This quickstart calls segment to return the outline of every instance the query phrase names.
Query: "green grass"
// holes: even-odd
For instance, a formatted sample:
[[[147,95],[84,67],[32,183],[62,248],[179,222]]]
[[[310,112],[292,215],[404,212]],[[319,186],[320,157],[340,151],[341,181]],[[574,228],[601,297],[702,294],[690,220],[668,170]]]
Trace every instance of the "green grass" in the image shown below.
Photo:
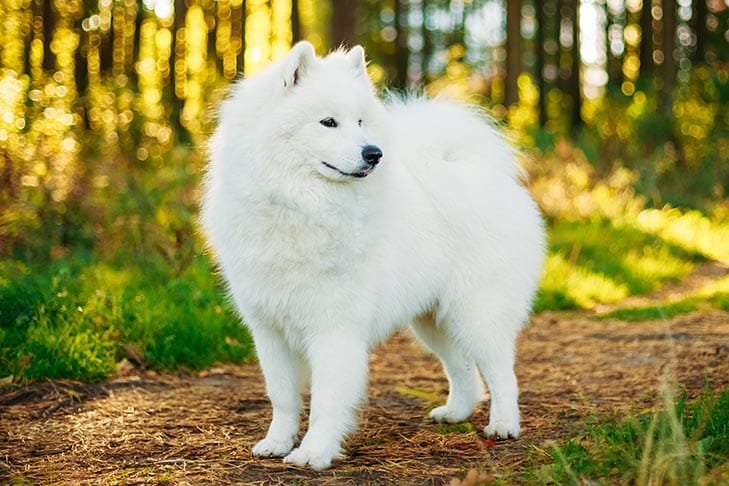
[[[701,484],[726,484],[729,480],[729,391],[713,392],[707,389],[703,395],[691,402],[684,395],[674,402],[671,394],[667,392],[665,408],[661,411],[625,418],[604,418],[601,423],[592,426],[584,436],[571,439],[548,451],[549,464],[528,471],[531,480],[544,484]]]
[[[460,434],[465,434],[475,432],[479,432],[479,428],[469,422],[465,422],[461,423],[457,423],[453,424],[446,423],[438,424],[438,434],[445,435],[453,433]]]
[[[115,257],[105,259],[78,252],[47,265],[31,265],[21,260],[0,260],[0,377],[13,376],[15,381],[55,378],[99,380],[111,375],[120,359],[127,357],[153,369],[203,368],[216,362],[239,361],[253,356],[253,346],[244,328],[239,325],[206,257],[189,251],[193,258],[176,258],[163,252],[142,257],[114,250]],[[649,211],[629,217],[553,221],[549,229],[549,249],[534,311],[592,308],[600,304],[616,303],[629,296],[649,293],[667,282],[681,280],[704,258],[720,258],[729,261],[729,246],[723,243],[729,227],[692,213],[683,214],[675,210]],[[682,302],[615,311],[606,317],[635,321],[667,318],[694,310],[700,301],[708,301],[716,308],[729,310],[729,279],[717,281]]]
[[[656,209],[641,212],[636,219],[635,226],[645,232],[659,236],[664,240],[678,246],[700,253],[708,258],[725,263],[729,263],[729,223],[719,224],[697,211],[684,211],[674,208],[665,208],[660,210]]]
[[[698,301],[694,298],[689,298],[676,302],[652,306],[620,309],[598,316],[602,319],[612,318],[625,321],[636,322],[654,320],[663,320],[672,318],[679,315],[695,311],[698,307]]]
[[[725,311],[729,311],[729,293],[718,293],[711,296],[709,300],[713,306],[717,308]]]
[[[557,221],[549,229],[549,249],[540,289],[535,306],[535,311],[560,309],[591,308],[598,304],[614,303],[632,295],[646,294],[667,282],[680,280],[692,270],[696,262],[703,260],[704,256],[698,251],[665,241],[659,236],[626,224],[616,224],[604,219],[584,221]]]
[[[42,269],[11,261],[0,262],[0,376],[14,375],[15,381],[49,378],[68,378],[86,381],[103,379],[113,373],[117,362],[125,356],[137,360],[144,366],[156,369],[203,368],[220,361],[242,361],[254,353],[250,338],[226,303],[223,291],[216,286],[216,278],[207,259],[197,255],[183,271],[174,275],[164,263],[130,261],[122,265],[68,258]]]
[[[597,317],[601,319],[613,318],[620,320],[634,322],[669,319],[679,315],[695,311],[703,307],[712,307],[719,310],[729,311],[729,278],[725,277],[711,282],[703,287],[689,293],[682,299],[674,302],[669,302],[651,306],[618,309]]]

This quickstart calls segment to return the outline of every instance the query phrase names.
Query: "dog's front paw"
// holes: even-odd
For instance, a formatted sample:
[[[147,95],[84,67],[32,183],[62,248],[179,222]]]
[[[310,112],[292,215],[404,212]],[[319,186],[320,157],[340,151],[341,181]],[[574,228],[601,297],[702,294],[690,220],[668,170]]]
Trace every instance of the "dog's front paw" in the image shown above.
[[[434,408],[429,414],[430,419],[437,423],[458,423],[463,422],[471,415],[472,411],[471,409],[466,410],[466,409],[459,410],[454,407],[449,407],[446,405]]]
[[[315,450],[303,446],[295,449],[284,458],[284,462],[302,467],[308,465],[313,469],[319,471],[327,469],[332,466],[332,461],[341,457],[339,448],[328,450]]]
[[[266,457],[281,457],[286,455],[293,449],[294,441],[294,437],[282,438],[274,438],[266,437],[255,445],[252,450],[253,456]]]
[[[513,438],[515,439],[520,436],[521,430],[518,422],[513,422],[498,420],[496,421],[491,421],[484,430],[485,435],[488,437],[497,437],[503,439]]]

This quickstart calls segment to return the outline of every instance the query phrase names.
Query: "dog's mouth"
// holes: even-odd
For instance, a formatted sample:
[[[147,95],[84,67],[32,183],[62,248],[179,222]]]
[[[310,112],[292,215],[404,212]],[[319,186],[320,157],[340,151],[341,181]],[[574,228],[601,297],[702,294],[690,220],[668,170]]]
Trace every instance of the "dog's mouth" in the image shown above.
[[[343,171],[335,166],[328,163],[322,160],[322,164],[326,167],[337,172],[342,175],[346,177],[358,178],[362,178],[366,177],[374,170],[374,166],[369,166],[359,171],[355,172],[347,172]]]

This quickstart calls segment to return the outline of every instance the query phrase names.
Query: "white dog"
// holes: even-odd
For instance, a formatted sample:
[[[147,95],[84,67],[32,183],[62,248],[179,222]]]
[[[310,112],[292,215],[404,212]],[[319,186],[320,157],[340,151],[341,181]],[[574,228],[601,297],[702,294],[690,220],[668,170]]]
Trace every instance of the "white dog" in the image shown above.
[[[375,96],[365,69],[364,50],[359,46],[318,59],[310,43],[301,42],[284,58],[233,87],[229,98],[222,104],[218,129],[210,141],[211,159],[204,190],[202,224],[236,305],[252,333],[274,413],[267,436],[253,447],[254,456],[285,456],[285,462],[322,470],[341,454],[342,441],[355,427],[358,407],[366,396],[369,349],[410,323],[417,336],[441,359],[451,387],[446,404],[431,411],[430,417],[437,422],[465,421],[483,397],[482,375],[491,393],[490,422],[484,431],[487,436],[518,437],[520,433],[517,384],[513,370],[516,335],[528,316],[541,271],[545,243],[543,225],[538,209],[518,180],[518,170],[508,144],[472,109],[449,102],[419,98],[382,104]],[[311,387],[309,429],[296,449],[302,397],[307,382]]]

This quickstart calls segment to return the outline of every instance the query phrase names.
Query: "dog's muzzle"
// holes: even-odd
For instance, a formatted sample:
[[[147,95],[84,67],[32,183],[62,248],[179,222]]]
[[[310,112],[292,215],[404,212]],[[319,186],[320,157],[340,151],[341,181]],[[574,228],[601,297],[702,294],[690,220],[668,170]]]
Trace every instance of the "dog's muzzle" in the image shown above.
[[[367,177],[375,168],[379,163],[383,155],[382,150],[378,147],[374,145],[367,145],[363,147],[361,154],[364,163],[358,170],[351,172],[347,172],[343,171],[337,167],[322,160],[322,164],[328,168],[348,177],[361,178]]]

